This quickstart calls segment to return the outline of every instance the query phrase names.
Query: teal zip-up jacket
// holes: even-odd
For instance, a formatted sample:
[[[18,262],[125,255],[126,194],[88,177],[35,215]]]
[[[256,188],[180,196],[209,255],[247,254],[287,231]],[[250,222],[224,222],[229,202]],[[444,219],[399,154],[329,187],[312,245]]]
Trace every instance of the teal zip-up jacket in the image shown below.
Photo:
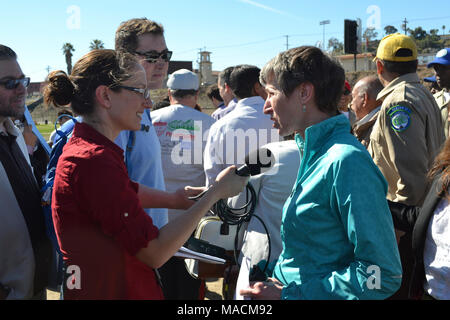
[[[275,266],[273,276],[284,284],[281,299],[384,299],[394,294],[400,286],[402,270],[391,214],[386,200],[387,182],[365,149],[350,132],[350,123],[344,115],[339,115],[307,128],[304,141],[300,135],[296,135],[296,141],[303,156],[296,183],[290,196],[284,205],[281,232],[283,250]]]

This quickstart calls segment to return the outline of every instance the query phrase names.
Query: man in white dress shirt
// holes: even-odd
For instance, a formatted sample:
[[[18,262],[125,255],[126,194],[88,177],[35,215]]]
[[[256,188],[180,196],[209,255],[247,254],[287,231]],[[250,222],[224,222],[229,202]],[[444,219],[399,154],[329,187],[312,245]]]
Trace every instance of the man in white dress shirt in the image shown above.
[[[254,66],[246,65],[235,66],[230,76],[230,87],[238,101],[234,110],[225,117],[219,120],[211,126],[205,149],[204,158],[204,168],[206,176],[206,185],[210,185],[215,179],[219,172],[228,166],[233,164],[238,166],[243,164],[246,155],[250,152],[259,148],[263,145],[271,142],[280,140],[277,129],[273,129],[273,123],[268,115],[263,114],[264,101],[266,97],[266,93],[259,81],[259,77],[260,69]]]

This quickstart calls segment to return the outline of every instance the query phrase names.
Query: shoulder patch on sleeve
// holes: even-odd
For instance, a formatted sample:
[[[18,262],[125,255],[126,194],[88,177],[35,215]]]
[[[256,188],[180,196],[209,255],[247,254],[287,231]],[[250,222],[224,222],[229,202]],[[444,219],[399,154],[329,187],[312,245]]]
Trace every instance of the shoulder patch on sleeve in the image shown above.
[[[410,115],[412,111],[411,110],[410,108],[404,106],[398,105],[389,108],[386,114],[390,117],[391,127],[394,131],[398,132],[402,132],[406,130],[410,125],[411,123],[411,119]]]

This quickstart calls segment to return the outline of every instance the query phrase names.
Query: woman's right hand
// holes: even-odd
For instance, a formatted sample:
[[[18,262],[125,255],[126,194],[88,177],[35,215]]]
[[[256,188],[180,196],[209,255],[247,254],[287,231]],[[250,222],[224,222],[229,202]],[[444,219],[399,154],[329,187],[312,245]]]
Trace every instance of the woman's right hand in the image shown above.
[[[158,238],[150,240],[146,248],[142,248],[136,255],[139,260],[152,268],[159,268],[169,260],[186,241],[198,225],[200,220],[217,201],[234,196],[241,192],[244,188],[249,178],[240,176],[235,173],[237,167],[231,166],[222,171],[217,177],[215,182],[199,200],[183,214],[170,221],[159,230]],[[149,188],[144,186],[142,192]]]
[[[219,173],[213,186],[215,192],[219,199],[224,199],[232,197],[240,193],[244,188],[247,184],[250,177],[243,177],[236,174],[236,166],[233,165],[225,169]]]

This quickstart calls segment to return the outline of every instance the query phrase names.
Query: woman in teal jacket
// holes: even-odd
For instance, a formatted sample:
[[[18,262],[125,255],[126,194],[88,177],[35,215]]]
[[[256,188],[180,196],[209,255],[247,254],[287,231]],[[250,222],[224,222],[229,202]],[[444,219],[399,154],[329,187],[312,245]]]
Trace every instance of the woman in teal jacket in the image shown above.
[[[259,299],[386,299],[400,287],[402,270],[391,215],[386,201],[387,183],[365,149],[350,133],[350,124],[345,116],[337,112],[337,104],[344,88],[345,74],[340,64],[316,47],[300,47],[283,52],[269,62],[261,72],[261,81],[265,86],[268,96],[263,112],[269,114],[281,137],[296,132],[296,142],[303,156],[296,183],[284,206],[281,231],[283,250],[272,271],[272,277],[263,282],[254,283],[247,289],[241,290],[241,294]]]

